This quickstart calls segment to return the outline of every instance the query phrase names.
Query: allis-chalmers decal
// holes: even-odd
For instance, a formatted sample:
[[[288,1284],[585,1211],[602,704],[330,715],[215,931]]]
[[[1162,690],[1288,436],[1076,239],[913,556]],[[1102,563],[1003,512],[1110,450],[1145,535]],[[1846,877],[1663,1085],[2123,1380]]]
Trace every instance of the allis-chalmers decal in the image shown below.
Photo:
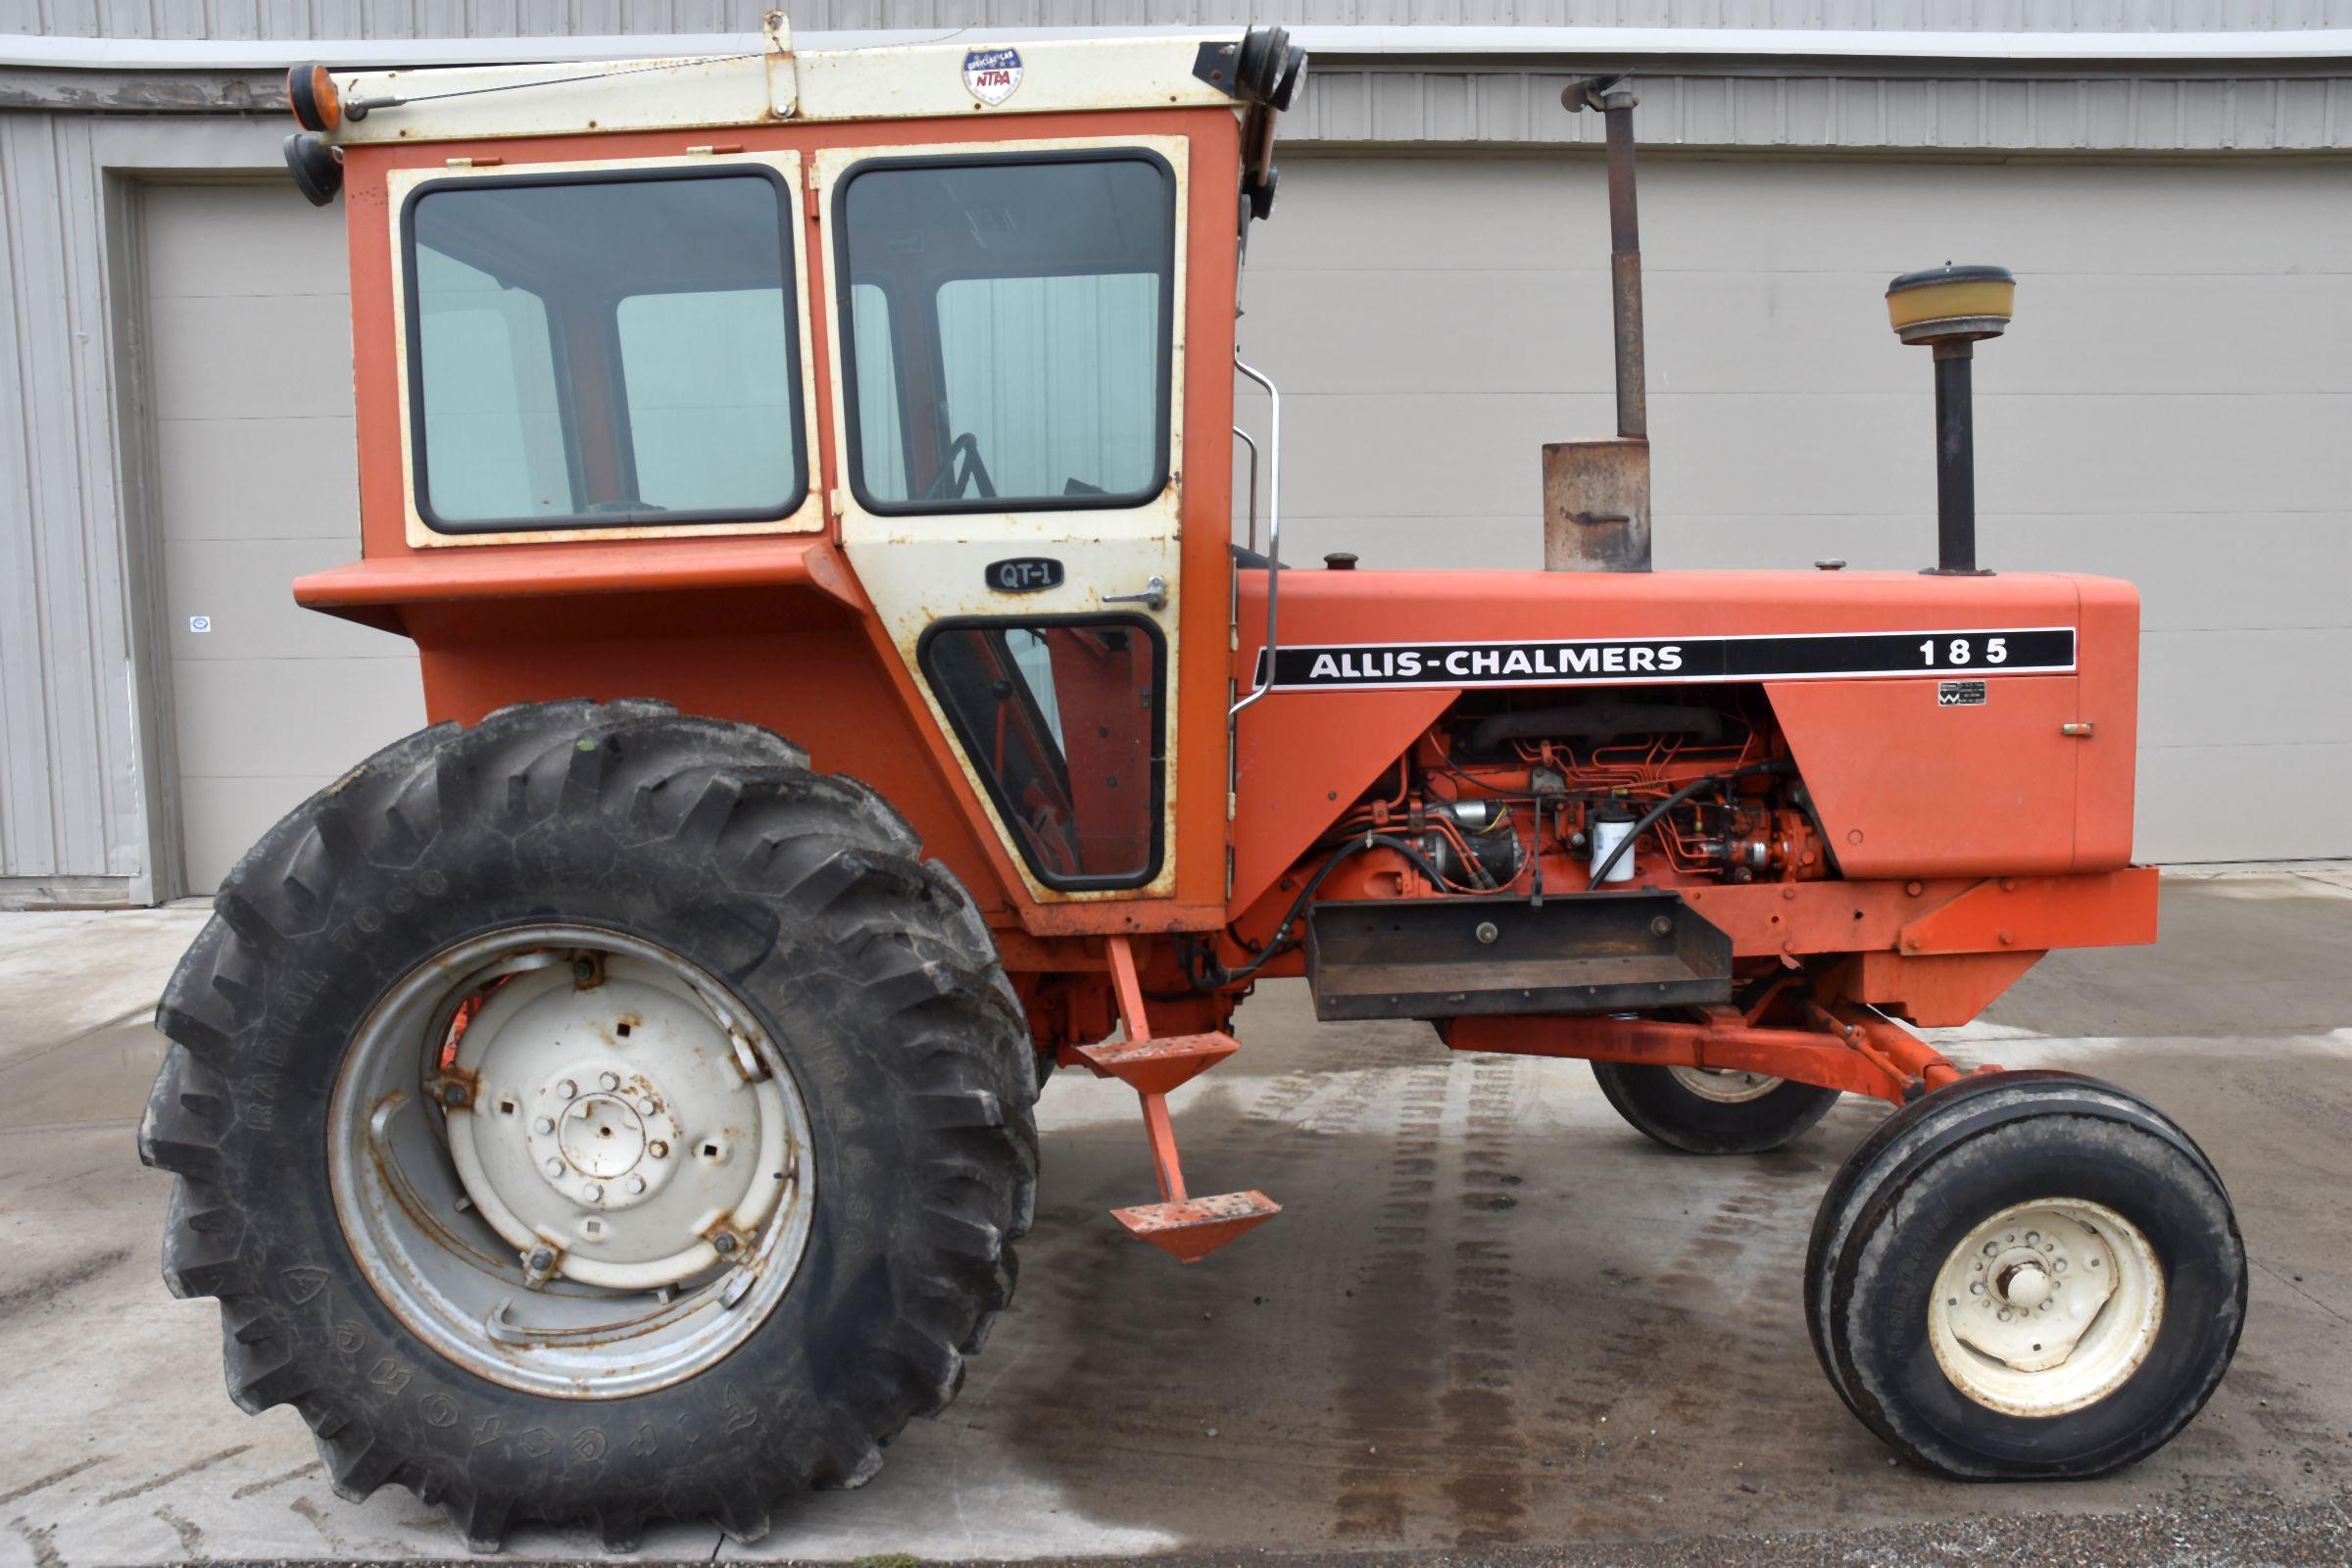
[[[1701,682],[1917,676],[1964,670],[1981,675],[2062,672],[2075,669],[2076,640],[2072,627],[1726,637],[1281,646],[1276,657],[1275,690]]]

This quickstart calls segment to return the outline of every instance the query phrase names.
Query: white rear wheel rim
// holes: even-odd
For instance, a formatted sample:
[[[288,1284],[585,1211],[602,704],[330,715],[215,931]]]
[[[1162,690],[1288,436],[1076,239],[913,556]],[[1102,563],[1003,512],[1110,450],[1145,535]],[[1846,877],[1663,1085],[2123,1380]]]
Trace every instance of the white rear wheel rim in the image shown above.
[[[329,1172],[338,1218],[368,1284],[412,1331],[448,1358],[492,1381],[537,1394],[602,1399],[645,1393],[704,1372],[748,1339],[786,1295],[807,1245],[813,1212],[814,1164],[807,1107],[778,1045],[722,984],[677,954],[615,932],[551,924],[493,933],[436,955],[396,985],[352,1037],[329,1108]]]
[[[1979,1405],[2015,1416],[2051,1417],[2084,1408],[2113,1394],[2140,1367],[2156,1341],[2165,1306],[2162,1273],[2154,1249],[2140,1230],[2112,1209],[2085,1200],[2049,1198],[2008,1206],[1973,1228],[1944,1260],[1929,1304],[1929,1335],[1939,1365],[1955,1388]]]

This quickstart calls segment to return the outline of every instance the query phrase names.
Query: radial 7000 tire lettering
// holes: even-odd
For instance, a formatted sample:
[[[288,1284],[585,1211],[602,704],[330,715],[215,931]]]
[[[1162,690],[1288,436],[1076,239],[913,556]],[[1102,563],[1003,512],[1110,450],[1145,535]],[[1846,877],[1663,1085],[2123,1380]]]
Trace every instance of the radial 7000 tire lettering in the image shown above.
[[[314,1428],[339,1493],[406,1485],[485,1544],[518,1521],[586,1522],[624,1544],[650,1519],[710,1517],[739,1539],[760,1535],[774,1501],[805,1488],[860,1484],[908,1417],[944,1408],[987,1321],[1005,1301],[1033,1202],[1035,1072],[1027,1029],[963,891],[870,790],[808,771],[799,750],[762,730],[678,716],[656,704],[569,702],[506,709],[468,729],[443,724],[392,745],[285,818],[238,864],[167,992],[158,1022],[173,1042],[140,1132],[142,1157],[175,1174],[164,1267],[175,1293],[220,1298],[229,1391],[247,1411],[292,1402]],[[655,1325],[624,1347],[571,1326],[625,1309]],[[434,1138],[471,1149],[470,1175],[417,1162]]]

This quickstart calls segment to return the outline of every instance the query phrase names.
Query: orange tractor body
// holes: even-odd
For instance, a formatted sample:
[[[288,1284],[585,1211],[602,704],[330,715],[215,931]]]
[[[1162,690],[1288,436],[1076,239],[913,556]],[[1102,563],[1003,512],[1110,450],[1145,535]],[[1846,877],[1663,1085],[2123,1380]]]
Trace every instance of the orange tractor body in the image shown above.
[[[345,1491],[407,1483],[486,1544],[518,1519],[592,1520],[615,1543],[673,1513],[757,1537],[785,1494],[864,1481],[906,1417],[941,1409],[1012,1286],[1012,1247],[1035,1215],[1038,1087],[1057,1064],[1134,1088],[1155,1186],[1119,1223],[1190,1263],[1277,1215],[1266,1194],[1190,1190],[1168,1096],[1235,1053],[1234,1009],[1259,978],[1303,976],[1324,1020],[1426,1019],[1450,1049],[1583,1058],[1635,1128],[1690,1152],[1751,1153],[1799,1137],[1849,1092],[1897,1105],[1832,1182],[1805,1265],[1806,1316],[1833,1389],[1900,1453],[1956,1477],[2094,1476],[2152,1450],[2189,1420],[2226,1368],[2244,1307],[2244,1261],[2220,1179],[2183,1133],[2132,1095],[2081,1077],[1955,1065],[1917,1030],[1968,1023],[2049,950],[2155,939],[2156,873],[2132,861],[2139,601],[2116,580],[1976,568],[1967,395],[1971,346],[2007,325],[2014,280],[1997,268],[1947,267],[1894,280],[1889,320],[1936,355],[1940,548],[1932,571],[1652,571],[1629,84],[1583,77],[1565,99],[1607,120],[1619,434],[1544,450],[1545,570],[1284,566],[1279,390],[1236,344],[1247,232],[1274,205],[1273,130],[1306,65],[1282,33],[797,53],[774,16],[758,51],[717,59],[291,75],[295,183],[349,220],[362,557],[295,584],[301,604],[413,639],[434,727],[390,746],[284,819],[236,867],[158,1012],[172,1041],[141,1150],[182,1179],[165,1249],[174,1289],[222,1298],[238,1400],[302,1408]]]

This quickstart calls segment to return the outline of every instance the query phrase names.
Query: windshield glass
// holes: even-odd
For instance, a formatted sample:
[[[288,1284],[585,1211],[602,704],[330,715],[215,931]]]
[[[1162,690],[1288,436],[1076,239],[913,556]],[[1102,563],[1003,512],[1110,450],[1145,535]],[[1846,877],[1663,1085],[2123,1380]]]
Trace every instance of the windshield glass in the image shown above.
[[[794,287],[783,226],[787,206],[780,181],[763,170],[622,177],[472,179],[425,187],[410,204],[407,230],[412,439],[417,514],[442,530],[776,519],[792,514],[806,493]]]
[[[1166,484],[1175,181],[1158,158],[1133,151],[862,165],[843,186],[835,250],[843,274],[853,484],[862,505],[886,513],[1138,506]]]

